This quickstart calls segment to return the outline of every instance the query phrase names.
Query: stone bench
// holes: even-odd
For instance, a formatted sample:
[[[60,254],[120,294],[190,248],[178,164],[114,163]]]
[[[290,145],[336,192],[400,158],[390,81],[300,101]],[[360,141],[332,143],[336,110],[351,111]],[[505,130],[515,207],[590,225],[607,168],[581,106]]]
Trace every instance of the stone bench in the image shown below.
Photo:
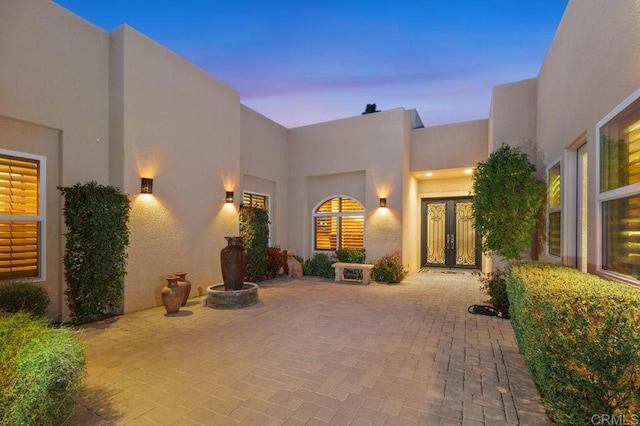
[[[375,266],[372,264],[348,263],[346,262],[337,262],[332,264],[335,271],[335,277],[334,281],[338,282],[340,281],[344,281],[344,269],[357,270],[362,270],[362,284],[368,285],[370,280],[371,269]]]

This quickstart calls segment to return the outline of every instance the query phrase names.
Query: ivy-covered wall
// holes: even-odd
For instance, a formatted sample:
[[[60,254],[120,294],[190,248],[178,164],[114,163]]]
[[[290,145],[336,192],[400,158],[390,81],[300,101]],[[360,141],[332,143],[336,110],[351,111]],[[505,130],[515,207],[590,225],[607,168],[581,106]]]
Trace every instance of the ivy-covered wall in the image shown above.
[[[127,272],[126,263],[130,232],[128,226],[130,206],[128,197],[115,187],[101,185],[93,181],[88,183],[59,188],[64,198],[64,217],[67,230],[65,251],[63,260],[67,285],[66,295],[72,321],[79,324],[99,320],[120,311],[124,293],[124,277]]]

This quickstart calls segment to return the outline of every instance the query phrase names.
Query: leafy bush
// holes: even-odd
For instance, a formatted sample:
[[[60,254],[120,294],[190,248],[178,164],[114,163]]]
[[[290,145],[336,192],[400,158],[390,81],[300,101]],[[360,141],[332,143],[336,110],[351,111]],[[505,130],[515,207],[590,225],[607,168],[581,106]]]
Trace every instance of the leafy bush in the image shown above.
[[[364,263],[366,258],[366,252],[364,248],[343,248],[335,251],[335,256],[339,262],[358,263]]]
[[[124,277],[126,273],[126,248],[130,242],[130,232],[128,228],[130,205],[129,198],[116,187],[99,185],[95,182],[59,188],[65,200],[64,208],[65,224],[67,229],[64,259],[65,277],[68,285],[66,296],[73,320],[78,324],[95,321],[112,315],[119,308],[124,296]]]
[[[303,264],[303,271],[304,275],[311,276],[315,276],[334,279],[335,275],[335,269],[331,266],[333,262],[330,256],[326,254],[322,253],[316,253],[311,259],[307,259]]]
[[[483,251],[494,253],[507,260],[518,259],[531,242],[531,238],[536,228],[537,214],[544,198],[544,184],[533,176],[537,168],[528,159],[527,155],[518,149],[503,143],[499,149],[492,153],[486,161],[477,164],[473,174],[473,215],[475,226],[481,237]]]
[[[343,248],[335,251],[335,256],[339,262],[356,263],[364,264],[366,257],[366,252],[364,248]],[[345,278],[350,279],[362,279],[362,270],[353,270],[345,269],[343,274]]]
[[[294,255],[293,257],[303,266],[303,272],[304,274],[305,259],[304,261],[303,257],[295,254]],[[286,262],[286,259],[285,260]]]
[[[42,317],[46,316],[50,302],[48,294],[43,288],[33,283],[16,281],[0,284],[0,311],[15,313],[22,311],[36,317]]]
[[[507,286],[512,324],[520,348],[545,401],[549,415],[559,424],[589,424],[594,414],[608,414],[631,423],[640,411],[640,334],[637,329],[640,322],[640,290],[623,284],[607,281],[571,268],[555,265],[529,262],[513,265],[507,276]]]
[[[261,281],[269,277],[269,249],[268,245],[269,235],[269,223],[268,212],[263,209],[246,205],[241,205],[239,217],[240,225],[240,234],[243,238],[244,245],[247,251],[247,267],[245,275],[245,281],[254,282]]]
[[[493,273],[487,276],[481,276],[480,280],[481,284],[481,289],[490,296],[490,303],[499,311],[508,313],[509,309],[509,304],[506,285],[506,272],[500,269],[496,269]]]
[[[45,319],[33,319],[24,313],[0,315],[0,392],[0,425],[59,425],[72,412],[76,394],[80,389],[84,372],[85,358],[84,347],[76,333],[66,328],[54,329],[48,326]]]
[[[286,256],[284,252],[277,246],[269,247],[268,252],[268,272],[267,274],[269,278],[273,278],[278,276],[279,269],[286,267]]]
[[[372,269],[372,277],[374,281],[389,283],[399,283],[406,277],[407,271],[403,265],[398,251],[384,256],[376,263]]]

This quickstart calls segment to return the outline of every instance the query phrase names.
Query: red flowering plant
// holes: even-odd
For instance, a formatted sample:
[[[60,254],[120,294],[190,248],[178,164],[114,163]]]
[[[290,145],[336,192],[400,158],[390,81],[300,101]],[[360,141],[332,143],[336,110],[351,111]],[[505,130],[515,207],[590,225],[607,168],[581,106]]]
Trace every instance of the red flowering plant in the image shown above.
[[[279,246],[269,247],[268,254],[268,270],[269,278],[274,278],[278,276],[278,273],[281,268],[286,268],[286,257],[285,253],[281,250]]]

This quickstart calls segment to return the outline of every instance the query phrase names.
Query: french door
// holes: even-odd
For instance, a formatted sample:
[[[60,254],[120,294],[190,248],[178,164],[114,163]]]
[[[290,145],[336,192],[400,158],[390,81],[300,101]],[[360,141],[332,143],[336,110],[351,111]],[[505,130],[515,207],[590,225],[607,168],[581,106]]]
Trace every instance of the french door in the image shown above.
[[[457,199],[422,199],[422,266],[458,268],[468,268],[475,269],[480,267],[481,257],[481,252],[472,216],[472,198],[459,198]]]

